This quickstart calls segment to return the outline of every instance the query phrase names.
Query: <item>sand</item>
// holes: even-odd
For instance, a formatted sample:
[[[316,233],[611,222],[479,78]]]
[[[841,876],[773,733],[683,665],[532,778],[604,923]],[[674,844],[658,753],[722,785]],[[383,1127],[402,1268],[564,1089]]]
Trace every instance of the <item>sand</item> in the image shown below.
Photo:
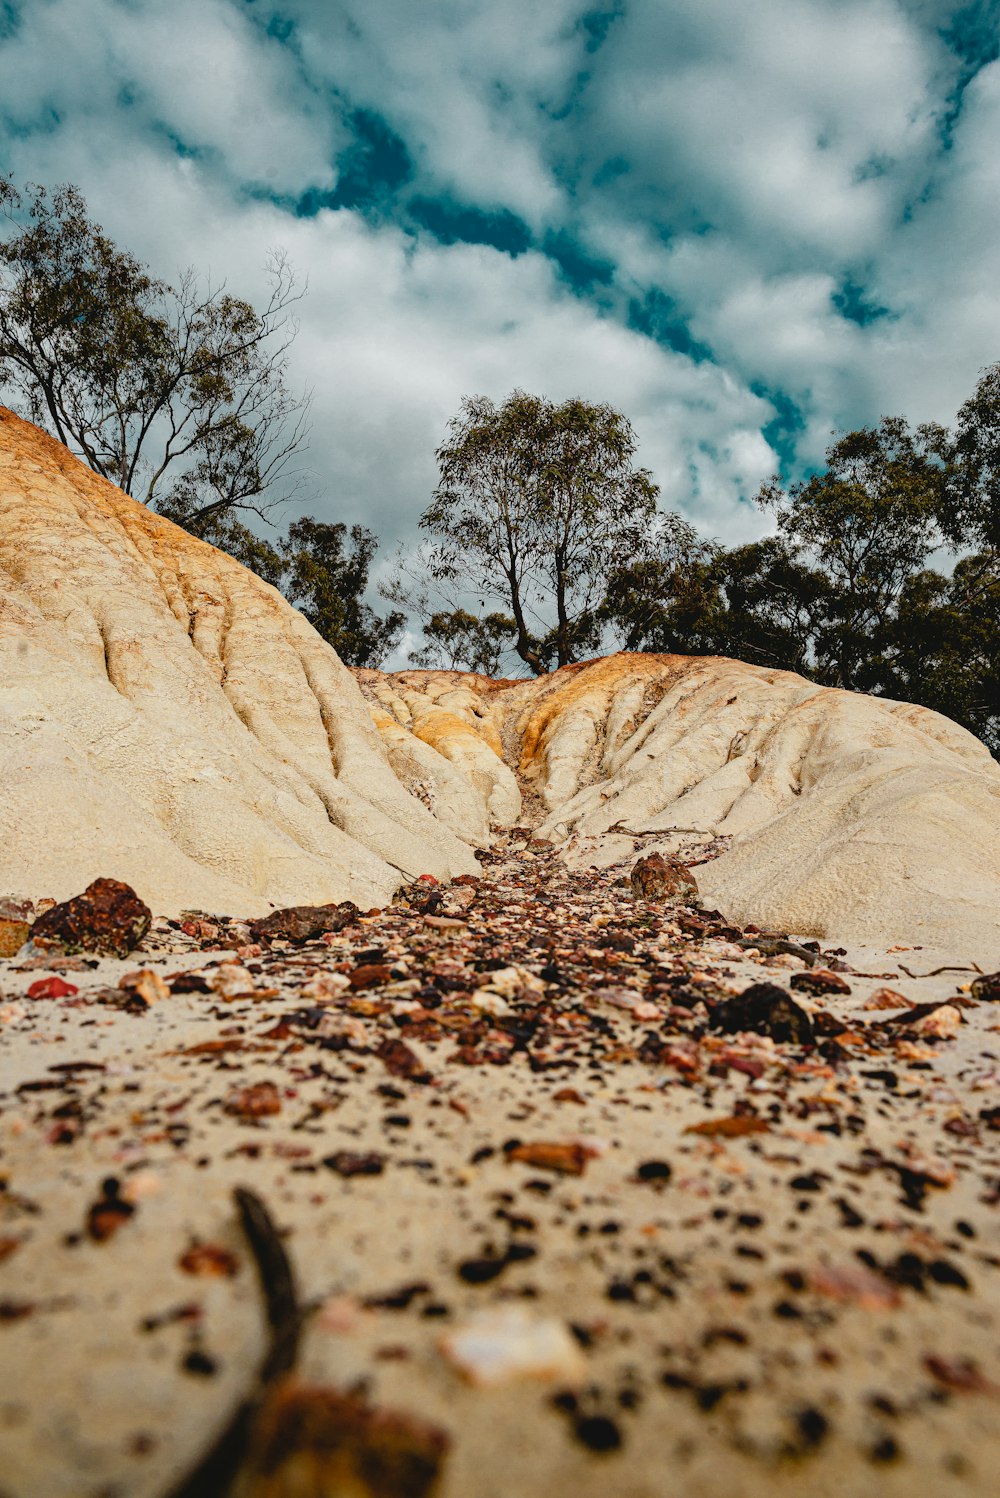
[[[809,1049],[706,1030],[707,1009],[755,981],[788,985],[808,968],[796,955],[757,956],[720,934],[695,935],[698,911],[636,904],[617,871],[569,873],[552,852],[515,839],[502,845],[476,894],[427,890],[305,947],[235,956],[159,923],[153,943],[193,947],[63,972],[79,993],[55,1000],[23,997],[50,970],[0,963],[1,1241],[9,1247],[0,1268],[0,1492],[7,1498],[144,1498],[171,1492],[250,1385],[266,1339],[259,1290],[230,1194],[238,1183],[257,1191],[282,1229],[308,1313],[299,1367],[302,1377],[342,1390],[362,1385],[374,1407],[430,1421],[449,1436],[441,1498],[692,1498],[792,1493],[844,1497],[993,1494],[1000,1425],[999,1136],[988,1115],[1000,1102],[1000,1006],[986,1002],[960,1007],[957,1035],[941,1041],[882,1025],[901,1011],[866,1006],[886,986],[911,1003],[967,997],[971,970],[908,978],[928,971],[924,952],[849,949],[841,976],[851,993],[802,999],[831,1033]],[[484,1310],[510,1307],[569,1331],[574,1355],[548,1379],[521,1375],[487,1388],[469,1382],[443,1343]],[[122,973],[140,966],[166,976],[192,971],[245,997],[176,992],[139,1014],[113,1007]],[[136,1210],[105,1242],[87,1236],[87,1212],[111,1175]],[[563,1174],[517,1158],[517,1141],[583,1150],[582,1174]],[[273,1082],[281,1111],[251,1121],[224,1111],[236,1089]],[[235,1277],[192,1275],[179,1262],[196,1241],[233,1255]],[[317,977],[366,965],[407,973],[323,997]],[[343,1153],[381,1155],[381,1174],[343,1176],[323,1162]],[[379,1046],[401,1040],[428,1079],[410,1080]],[[688,1130],[738,1116],[760,1128],[736,1138]]]

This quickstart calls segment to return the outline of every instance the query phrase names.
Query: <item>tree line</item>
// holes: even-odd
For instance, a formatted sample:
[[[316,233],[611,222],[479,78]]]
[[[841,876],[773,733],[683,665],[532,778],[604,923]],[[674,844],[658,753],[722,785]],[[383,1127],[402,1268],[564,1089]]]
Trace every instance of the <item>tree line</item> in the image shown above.
[[[0,206],[8,231],[0,243],[0,385],[9,403],[63,441],[95,470],[196,535],[228,551],[284,592],[351,665],[379,665],[399,643],[408,618],[420,623],[424,644],[410,656],[415,665],[536,674],[608,649],[724,655],[801,674],[819,683],[922,703],[959,721],[1000,752],[1000,363],[984,371],[952,428],[895,417],[836,437],[819,472],[791,486],[774,477],[753,498],[772,525],[764,539],[732,547],[700,535],[684,517],[662,508],[654,477],[637,462],[636,437],[627,417],[609,405],[573,399],[558,403],[516,389],[500,404],[480,395],[465,399],[437,452],[438,482],[419,522],[424,541],[414,559],[399,558],[381,612],[366,601],[378,540],[368,528],[301,517],[281,531],[274,526],[288,500],[303,501],[310,396],[291,392],[287,372],[302,288],[281,253],[268,261],[269,296],[263,309],[187,271],[175,287],[157,278],[94,223],[77,188],[17,187],[0,176]]]

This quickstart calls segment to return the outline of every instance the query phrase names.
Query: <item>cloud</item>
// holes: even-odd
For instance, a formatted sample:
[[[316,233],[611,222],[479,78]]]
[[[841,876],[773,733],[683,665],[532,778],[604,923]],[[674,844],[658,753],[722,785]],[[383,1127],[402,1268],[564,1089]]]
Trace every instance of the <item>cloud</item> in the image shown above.
[[[107,229],[168,277],[189,263],[258,296],[267,249],[283,244],[310,284],[292,374],[315,391],[312,453],[317,515],[371,523],[387,541],[410,538],[435,480],[433,453],[463,395],[523,389],[608,400],[629,414],[665,500],[731,541],[761,533],[765,522],[746,500],[780,462],[792,475],[819,461],[832,429],[876,420],[886,410],[947,419],[1000,348],[997,132],[1000,128],[1000,75],[991,7],[915,0],[705,0],[509,1],[413,0],[177,0],[168,8],[148,0],[8,0],[0,11],[0,113],[6,126],[3,165],[37,181],[77,181]]]

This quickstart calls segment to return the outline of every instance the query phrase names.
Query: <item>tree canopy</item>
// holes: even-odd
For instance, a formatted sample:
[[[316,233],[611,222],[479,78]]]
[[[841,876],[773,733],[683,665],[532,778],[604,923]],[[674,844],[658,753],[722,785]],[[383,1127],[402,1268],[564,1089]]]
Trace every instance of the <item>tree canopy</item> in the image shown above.
[[[329,524],[306,517],[292,523],[279,546],[283,568],[280,584],[284,592],[348,665],[377,667],[400,641],[406,616],[397,610],[382,618],[363,600],[378,542],[373,532],[359,525]]]
[[[974,399],[961,409],[956,433],[932,423],[913,429],[900,417],[838,436],[828,449],[825,469],[786,489],[776,477],[760,489],[756,502],[774,517],[777,534],[733,548],[707,541],[673,564],[643,559],[615,573],[602,610],[614,634],[627,648],[726,655],[773,668],[794,670],[821,683],[922,703],[956,719],[1000,753],[1000,552],[991,540],[997,523],[991,422],[1000,430],[1000,373],[986,371]],[[927,565],[951,547],[953,564],[950,574]]]
[[[50,431],[95,470],[127,492],[207,538],[217,518],[267,511],[296,491],[299,460],[307,439],[308,396],[295,397],[287,387],[288,351],[298,329],[290,311],[301,295],[285,255],[275,252],[267,265],[271,293],[262,311],[222,287],[203,286],[193,271],[184,272],[176,287],[156,277],[133,254],[118,247],[89,215],[85,199],[75,186],[16,188],[10,177],[0,177],[0,211],[9,231],[0,241],[0,386],[27,417]]]
[[[635,438],[627,419],[609,407],[571,400],[560,406],[517,390],[500,406],[483,397],[467,398],[439,452],[440,482],[420,523],[432,539],[421,564],[434,584],[481,599],[478,614],[460,600],[436,607],[426,586],[417,598],[427,643],[410,657],[416,664],[454,664],[495,673],[512,650],[534,672],[610,648],[731,656],[774,669],[791,669],[823,684],[921,702],[958,720],[1000,754],[1000,371],[1000,364],[984,371],[952,430],[932,422],[914,427],[898,416],[834,437],[821,470],[791,486],[774,477],[753,498],[772,521],[773,533],[741,546],[701,537],[681,515],[656,509],[657,486],[635,462]]]
[[[599,609],[611,570],[648,550],[658,491],[648,471],[635,465],[636,440],[629,421],[609,405],[570,399],[561,404],[516,390],[499,406],[485,396],[467,397],[437,455],[440,477],[431,503],[419,521],[429,540],[424,565],[436,584],[463,590],[499,604],[513,621],[513,650],[533,672],[568,663],[600,640]]]

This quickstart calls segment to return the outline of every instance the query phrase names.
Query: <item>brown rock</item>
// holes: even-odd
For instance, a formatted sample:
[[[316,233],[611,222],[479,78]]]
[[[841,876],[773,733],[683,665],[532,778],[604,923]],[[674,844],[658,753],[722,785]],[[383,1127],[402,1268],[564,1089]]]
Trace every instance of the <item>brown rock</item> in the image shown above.
[[[391,981],[391,971],[389,967],[383,964],[363,964],[353,970],[349,977],[350,987],[357,990],[381,986]]]
[[[402,1039],[386,1038],[377,1049],[376,1054],[392,1076],[423,1083],[429,1079],[429,1074],[415,1052]]]
[[[507,1153],[508,1160],[559,1173],[579,1176],[584,1172],[589,1155],[585,1145],[576,1141],[564,1142],[541,1142],[518,1144]]]
[[[30,928],[26,921],[10,919],[0,915],[0,958],[13,957],[29,938]]]
[[[357,1175],[379,1175],[384,1171],[385,1157],[377,1152],[356,1152],[340,1150],[324,1158],[323,1164],[341,1176],[346,1178]]]
[[[862,1007],[867,1010],[888,1009],[903,1009],[908,1007],[910,1002],[905,996],[887,987],[881,987],[872,994]]]
[[[255,940],[282,939],[292,941],[304,941],[328,932],[337,932],[350,925],[358,913],[358,908],[351,900],[337,904],[295,906],[275,911],[266,917],[249,922],[250,931]]]
[[[801,989],[815,995],[826,994],[851,995],[850,985],[838,974],[828,969],[816,967],[804,972],[795,973],[790,980],[790,986],[794,989]]]
[[[770,983],[753,984],[740,994],[716,1006],[712,1012],[711,1025],[729,1033],[748,1031],[768,1035],[780,1043],[809,1044],[814,1040],[814,1027],[810,1017],[793,998],[778,986]]]
[[[683,1132],[713,1138],[736,1138],[770,1132],[770,1126],[766,1119],[748,1115],[738,1115],[707,1120],[687,1127]]]
[[[115,1234],[135,1213],[135,1205],[121,1198],[118,1180],[109,1177],[102,1184],[100,1197],[88,1208],[86,1226],[88,1235],[94,1242],[105,1242]]]
[[[977,1000],[991,1002],[1000,1002],[1000,972],[975,978],[971,985],[971,995]]]
[[[61,950],[68,953],[85,952],[103,956],[124,957],[141,942],[151,926],[152,913],[130,886],[114,879],[101,878],[91,883],[83,893],[53,907],[38,917],[32,928],[32,938],[40,947]]]
[[[401,1412],[370,1407],[361,1396],[327,1387],[304,1385],[289,1379],[281,1383],[269,1394],[257,1418],[252,1435],[248,1493],[253,1498],[302,1492],[355,1495],[359,1498],[431,1498],[439,1492],[450,1441],[445,1430]]]
[[[10,920],[30,923],[35,914],[34,901],[10,896],[2,896],[0,900],[0,920]]]
[[[251,1119],[278,1114],[281,1110],[281,1099],[277,1088],[272,1082],[267,1081],[236,1088],[227,1095],[224,1105],[226,1113],[244,1119]]]
[[[197,1241],[190,1246],[178,1261],[178,1266],[183,1272],[193,1276],[211,1278],[234,1278],[239,1270],[239,1264],[234,1254],[224,1246],[214,1243]]]
[[[637,861],[631,873],[632,890],[637,899],[652,900],[685,900],[698,893],[696,880],[686,865],[675,859],[665,859],[660,853],[654,853]]]
[[[126,974],[119,981],[119,987],[124,991],[136,996],[147,1006],[171,997],[171,989],[160,975],[150,969],[144,969]]]

